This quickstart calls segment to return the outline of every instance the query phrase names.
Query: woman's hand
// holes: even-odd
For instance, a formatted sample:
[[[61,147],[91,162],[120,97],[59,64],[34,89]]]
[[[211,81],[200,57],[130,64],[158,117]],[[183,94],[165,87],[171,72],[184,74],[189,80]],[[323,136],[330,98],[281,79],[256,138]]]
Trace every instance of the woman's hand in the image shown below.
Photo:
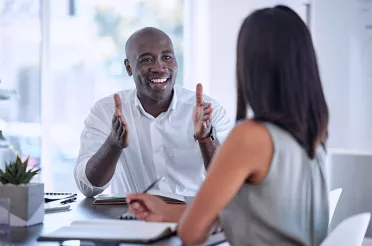
[[[146,194],[131,194],[127,195],[128,203],[130,204],[129,211],[135,215],[137,219],[148,221],[161,222],[178,222],[184,211],[186,207],[185,205],[171,205],[166,203],[159,198],[152,195]]]
[[[167,204],[165,202],[158,198],[154,196],[146,194],[132,194],[127,196],[128,201],[130,205],[130,212],[134,214],[137,218],[141,220],[152,221],[162,222],[164,219],[166,212],[167,208]]]

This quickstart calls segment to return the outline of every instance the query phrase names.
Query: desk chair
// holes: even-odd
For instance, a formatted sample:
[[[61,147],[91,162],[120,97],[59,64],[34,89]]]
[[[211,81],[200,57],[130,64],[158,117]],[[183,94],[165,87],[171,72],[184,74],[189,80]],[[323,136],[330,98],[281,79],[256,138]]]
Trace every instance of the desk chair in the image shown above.
[[[341,222],[328,236],[321,244],[320,246],[361,246],[371,217],[371,213],[362,213],[350,217]]]
[[[342,191],[342,188],[337,188],[339,189],[335,189],[331,191],[330,190],[329,197],[329,225],[331,221],[337,205],[339,199]]]

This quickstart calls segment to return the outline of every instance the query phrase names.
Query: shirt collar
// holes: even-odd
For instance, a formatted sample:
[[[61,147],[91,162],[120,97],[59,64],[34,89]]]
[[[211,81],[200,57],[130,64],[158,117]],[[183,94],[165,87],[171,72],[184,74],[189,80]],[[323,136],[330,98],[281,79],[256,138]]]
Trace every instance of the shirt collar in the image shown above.
[[[145,116],[151,119],[154,119],[154,117],[147,113],[144,109],[137,95],[137,91],[135,91],[134,96],[135,94],[134,104],[136,111],[136,115],[137,119],[139,119],[143,116]],[[162,114],[167,115],[169,114],[168,120],[170,121],[171,117],[171,115],[170,113],[176,109],[178,101],[178,94],[176,86],[174,86],[173,93],[173,97],[171,102],[167,111]]]

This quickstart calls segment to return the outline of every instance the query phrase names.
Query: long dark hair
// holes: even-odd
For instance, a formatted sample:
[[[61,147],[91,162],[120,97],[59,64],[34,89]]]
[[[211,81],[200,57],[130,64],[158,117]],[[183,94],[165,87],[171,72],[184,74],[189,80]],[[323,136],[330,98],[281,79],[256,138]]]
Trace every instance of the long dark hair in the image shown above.
[[[254,120],[264,122],[270,122],[289,132],[307,152],[310,158],[314,158],[316,146],[320,143],[324,146],[328,131],[328,109],[325,99],[320,79],[316,57],[310,33],[306,25],[294,11],[287,7],[279,5],[273,8],[267,8],[258,10],[249,15],[244,21],[239,32],[237,48],[237,113],[236,120],[238,121],[246,118],[247,108],[251,108],[254,114]]]

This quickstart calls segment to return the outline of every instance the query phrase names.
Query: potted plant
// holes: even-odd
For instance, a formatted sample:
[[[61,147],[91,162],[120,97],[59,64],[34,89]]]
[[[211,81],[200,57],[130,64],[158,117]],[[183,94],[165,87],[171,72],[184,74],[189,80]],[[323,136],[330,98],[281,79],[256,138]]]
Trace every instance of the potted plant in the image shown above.
[[[33,169],[27,170],[28,158],[23,162],[17,154],[16,160],[5,165],[5,169],[4,171],[0,169],[0,197],[9,197],[11,201],[10,218],[10,226],[21,227],[29,226],[42,223],[44,218],[44,184],[40,183],[30,183],[31,179],[40,172],[40,169]]]

